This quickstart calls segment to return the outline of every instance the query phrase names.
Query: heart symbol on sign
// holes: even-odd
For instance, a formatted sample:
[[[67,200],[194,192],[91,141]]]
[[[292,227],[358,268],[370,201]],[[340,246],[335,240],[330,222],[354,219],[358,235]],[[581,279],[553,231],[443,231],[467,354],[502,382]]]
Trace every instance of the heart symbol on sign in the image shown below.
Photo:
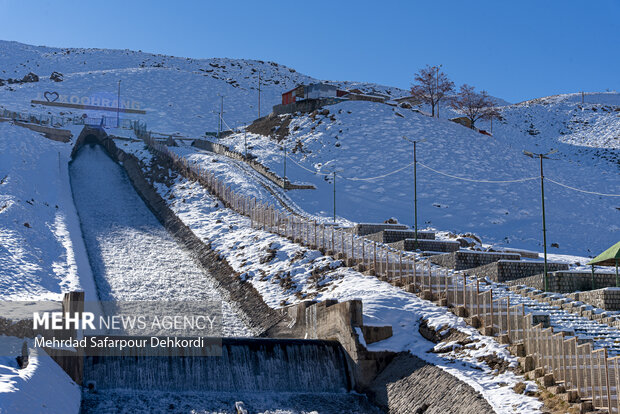
[[[52,92],[46,91],[44,94],[45,99],[49,102],[55,102],[57,99],[58,101],[59,96],[58,92]]]

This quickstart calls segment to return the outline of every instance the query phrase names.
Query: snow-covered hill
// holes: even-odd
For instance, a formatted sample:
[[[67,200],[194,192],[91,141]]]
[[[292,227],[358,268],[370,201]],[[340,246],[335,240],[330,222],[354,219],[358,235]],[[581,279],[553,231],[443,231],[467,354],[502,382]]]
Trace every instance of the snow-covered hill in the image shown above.
[[[587,93],[581,105],[581,94],[559,95],[501,107],[501,120],[477,122],[479,129],[494,130],[491,138],[446,120],[459,113],[443,105],[437,120],[411,110],[366,102],[350,102],[328,107],[329,115],[298,115],[291,121],[287,143],[291,159],[286,172],[291,181],[309,181],[317,184],[317,191],[294,191],[289,193],[294,202],[312,214],[331,216],[333,188],[329,177],[307,171],[339,169],[337,181],[337,215],[351,221],[374,221],[394,217],[408,224],[413,224],[412,145],[401,137],[429,140],[419,145],[419,160],[429,167],[456,177],[492,181],[536,177],[539,173],[537,162],[523,156],[522,150],[543,152],[556,147],[560,152],[545,164],[548,177],[568,185],[601,193],[619,193],[620,94],[616,93]],[[223,94],[225,128],[250,124],[258,115],[258,76],[261,72],[261,116],[281,101],[280,94],[298,84],[317,80],[274,62],[228,59],[189,59],[124,50],[68,49],[29,46],[13,42],[0,42],[0,79],[20,79],[31,71],[40,76],[39,82],[0,85],[0,106],[40,113],[68,113],[65,109],[30,104],[48,90],[66,97],[87,101],[96,98],[116,99],[118,80],[122,80],[121,98],[146,110],[146,115],[124,115],[132,119],[145,120],[152,131],[197,136],[217,129],[221,98]],[[442,230],[477,233],[492,243],[540,250],[540,184],[535,180],[513,183],[487,183],[454,179],[419,166],[419,223]],[[603,197],[579,192],[547,183],[548,240],[553,252],[592,255],[617,240],[620,229],[619,197]],[[253,154],[282,175],[282,150],[274,141],[249,134]],[[353,87],[400,97],[408,91],[386,86],[348,82],[332,82],[343,87]],[[237,135],[223,141],[243,152],[243,135]],[[48,78],[53,71],[64,73],[64,80],[56,83]],[[397,173],[369,180],[401,169]]]
[[[294,201],[311,213],[329,216],[332,210],[333,186],[328,173],[337,169],[337,214],[353,221],[376,221],[394,217],[408,224],[413,224],[413,146],[402,137],[427,140],[418,145],[418,161],[446,176],[418,165],[418,197],[419,219],[423,225],[461,233],[472,232],[495,244],[541,250],[541,213],[538,163],[522,154],[522,150],[543,152],[556,147],[560,152],[545,164],[547,178],[575,187],[603,193],[620,193],[620,178],[617,161],[618,151],[610,148],[594,149],[566,144],[559,133],[552,135],[550,131],[557,121],[540,109],[517,105],[503,108],[505,121],[494,124],[495,137],[484,135],[444,119],[434,119],[411,110],[367,102],[350,102],[326,107],[327,112],[294,116],[288,127],[290,134],[285,142],[291,156],[286,173],[292,180],[313,182],[318,190],[289,192]],[[603,197],[573,191],[547,181],[546,202],[548,237],[552,252],[591,255],[617,241],[620,230],[619,197]],[[280,174],[283,170],[282,150],[274,141],[259,135],[249,134],[252,153]],[[523,118],[548,129],[539,135],[531,135],[519,128]],[[599,121],[608,136],[616,134],[615,119],[604,112],[607,117]],[[244,147],[243,133],[224,140],[241,153]],[[546,109],[557,118],[564,114],[563,102]],[[475,181],[509,181],[523,178],[536,178],[525,182],[495,183]],[[598,130],[590,134],[597,137]],[[465,178],[461,180],[447,175]]]
[[[95,99],[115,101],[118,91],[118,81],[121,80],[121,100],[129,107],[138,107],[147,111],[147,115],[132,115],[129,117],[145,119],[152,130],[198,135],[217,130],[221,99],[224,95],[224,121],[233,128],[250,122],[258,117],[258,90],[260,73],[260,93],[261,116],[269,113],[273,105],[281,103],[281,93],[299,84],[319,81],[273,62],[221,58],[195,59],[158,55],[127,50],[85,49],[64,49],[32,46],[14,42],[0,41],[0,79],[21,79],[31,71],[39,76],[39,82],[10,84],[0,87],[0,105],[13,109],[56,114],[72,112],[66,109],[30,104],[31,99],[42,99],[45,92],[56,92],[66,99],[88,103]],[[402,96],[408,92],[397,88],[366,83],[348,82],[330,82],[344,88],[357,88],[369,92],[373,91],[393,96]],[[64,80],[58,83],[49,79],[52,72],[62,72]],[[81,114],[85,111],[72,111]]]

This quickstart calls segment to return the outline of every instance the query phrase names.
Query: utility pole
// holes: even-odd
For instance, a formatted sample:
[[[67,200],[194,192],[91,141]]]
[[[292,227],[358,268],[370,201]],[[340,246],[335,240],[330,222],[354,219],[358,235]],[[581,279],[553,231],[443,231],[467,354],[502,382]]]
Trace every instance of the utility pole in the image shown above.
[[[284,180],[286,180],[286,156],[287,158],[286,149],[286,143],[284,143],[283,146],[284,155],[283,160],[284,173],[283,176]]]
[[[118,82],[118,86],[117,105],[117,128],[121,127],[120,126],[120,100],[121,84],[121,80],[119,80]]]
[[[225,96],[221,95],[221,105],[220,109],[218,127],[218,131],[217,138],[220,138],[220,136],[222,129],[223,111],[223,105],[224,97]]]
[[[417,201],[417,143],[425,142],[427,139],[417,140],[412,140],[407,138],[403,136],[403,140],[404,139],[414,144],[413,148],[414,148],[413,154],[414,156],[414,223],[415,235],[414,250],[416,250],[418,245],[418,224]]]
[[[244,129],[244,154],[246,161],[247,159],[247,129]]]
[[[527,151],[523,151],[525,155],[531,158],[538,157],[540,160],[540,171],[541,193],[542,217],[542,223],[544,255],[544,288],[545,292],[549,291],[548,280],[548,269],[547,254],[546,231],[545,206],[544,199],[544,184],[543,163],[543,159],[548,159],[547,155],[557,152],[557,150],[553,150],[549,152],[544,154],[540,153],[532,153]]]
[[[336,223],[336,172],[334,169],[333,174],[333,222]]]
[[[584,102],[584,93],[582,90],[581,95],[582,100],[581,98],[582,101],[582,105]]]
[[[260,112],[261,106],[260,91],[261,93],[261,73],[259,69],[258,74],[258,118],[262,117],[261,116]]]

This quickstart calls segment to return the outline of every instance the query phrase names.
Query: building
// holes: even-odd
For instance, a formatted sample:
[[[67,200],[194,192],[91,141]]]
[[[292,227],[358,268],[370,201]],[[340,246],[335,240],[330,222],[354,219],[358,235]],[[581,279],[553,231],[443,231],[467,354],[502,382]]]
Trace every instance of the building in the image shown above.
[[[282,104],[284,105],[293,103],[305,99],[317,99],[341,97],[348,93],[347,91],[338,90],[337,86],[321,83],[314,83],[316,84],[300,85],[282,94]]]

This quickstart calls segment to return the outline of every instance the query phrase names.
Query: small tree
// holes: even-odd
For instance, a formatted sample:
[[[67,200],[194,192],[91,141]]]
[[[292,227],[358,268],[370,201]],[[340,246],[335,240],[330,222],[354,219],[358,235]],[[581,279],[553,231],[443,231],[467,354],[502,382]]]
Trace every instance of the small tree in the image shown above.
[[[470,127],[474,129],[475,122],[480,119],[488,119],[493,116],[497,116],[498,112],[495,108],[495,101],[490,97],[486,91],[476,92],[474,87],[466,84],[465,84],[460,87],[458,94],[453,98],[451,103],[454,109],[462,113],[467,117],[470,122]]]
[[[454,90],[454,84],[440,68],[439,66],[432,66],[426,65],[426,67],[418,71],[415,75],[415,82],[411,88],[411,95],[424,103],[429,104],[431,107],[433,118],[435,115],[435,108],[445,96],[445,95]]]

